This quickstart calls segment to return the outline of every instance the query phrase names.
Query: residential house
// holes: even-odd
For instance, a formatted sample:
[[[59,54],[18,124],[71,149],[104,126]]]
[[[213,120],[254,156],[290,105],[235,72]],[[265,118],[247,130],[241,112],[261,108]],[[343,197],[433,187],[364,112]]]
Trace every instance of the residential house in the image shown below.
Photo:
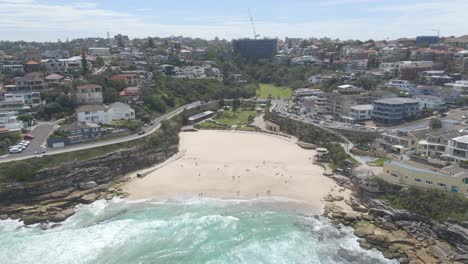
[[[41,91],[47,88],[47,85],[44,80],[44,76],[42,73],[36,72],[32,72],[34,73],[29,73],[22,77],[18,77],[14,78],[15,84],[14,86],[8,86],[8,92],[24,92]]]
[[[65,78],[65,77],[59,74],[54,73],[45,77],[45,80],[49,86],[52,85],[57,85],[63,82]]]
[[[433,189],[463,194],[468,196],[468,174],[467,170],[456,165],[453,165],[441,168],[412,161],[402,160],[392,160],[384,163],[383,172],[377,176],[389,182],[405,186],[413,186],[428,189]]]
[[[63,147],[68,145],[72,145],[86,142],[91,141],[102,136],[102,132],[101,127],[97,124],[80,122],[76,122],[71,124],[63,125],[59,128],[59,132],[49,137],[47,140],[48,147],[53,148]]]
[[[110,49],[108,48],[91,47],[90,49],[89,47],[89,54],[92,56],[101,56],[101,57],[105,56],[109,56],[110,54]]]
[[[40,63],[34,60],[31,60],[25,63],[25,71],[29,73],[36,72],[40,71]]]
[[[120,82],[121,82],[128,86],[137,86],[141,84],[141,79],[139,75],[133,74],[117,74],[119,75],[115,75],[110,78],[111,81]]]
[[[418,143],[419,139],[423,137],[427,130],[408,131],[396,130],[388,131],[382,133],[379,138],[376,139],[376,143],[377,143],[379,147],[388,152],[398,154],[413,154],[417,152],[418,148]]]
[[[443,158],[447,154],[449,154],[449,143],[453,138],[457,138],[463,135],[466,135],[466,133],[463,133],[456,130],[449,131],[445,130],[441,130],[443,131],[432,132],[425,135],[424,139],[418,142],[418,154],[425,157],[436,158]]]
[[[447,108],[444,98],[438,96],[426,95],[417,95],[413,97],[413,98],[420,102],[419,103],[420,110],[443,110]]]
[[[78,108],[75,111],[77,115],[77,118],[79,122],[89,123],[104,124],[111,124],[112,120],[112,117],[107,107],[103,105],[83,105]]]
[[[135,118],[135,110],[133,109],[127,104],[119,102],[116,102],[108,106],[108,111],[110,115],[112,120],[134,120]]]
[[[119,95],[122,99],[124,101],[128,103],[134,103],[140,100],[140,99],[142,95],[141,89],[138,87],[127,87],[120,92]]]
[[[78,86],[75,93],[76,99],[79,104],[102,104],[103,102],[102,86],[94,84],[88,84],[86,85]]]
[[[374,101],[373,105],[374,109],[373,108],[372,116],[373,120],[379,123],[386,124],[396,124],[401,123],[404,121],[409,120],[415,117],[420,114],[419,102],[420,101],[408,98],[400,98],[390,98]]]

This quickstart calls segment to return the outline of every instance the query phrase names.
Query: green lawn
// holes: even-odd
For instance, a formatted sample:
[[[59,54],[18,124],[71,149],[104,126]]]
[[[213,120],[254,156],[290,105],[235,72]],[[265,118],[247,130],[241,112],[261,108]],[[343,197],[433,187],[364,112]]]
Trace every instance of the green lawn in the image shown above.
[[[213,119],[219,123],[224,125],[233,126],[231,125],[236,125],[240,126],[249,124],[248,120],[250,115],[251,116],[255,117],[256,115],[256,111],[238,110],[234,116],[234,113],[230,110],[225,110],[221,113],[218,113]]]
[[[279,97],[279,98],[284,99],[290,98],[292,95],[292,89],[289,87],[282,87],[271,84],[259,84],[260,88],[257,91],[257,97],[262,98],[268,98],[270,97],[275,99]]]

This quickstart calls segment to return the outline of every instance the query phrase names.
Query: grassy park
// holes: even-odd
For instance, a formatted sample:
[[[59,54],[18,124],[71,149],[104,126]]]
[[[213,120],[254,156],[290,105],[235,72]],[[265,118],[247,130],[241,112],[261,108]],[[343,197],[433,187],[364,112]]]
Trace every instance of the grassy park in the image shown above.
[[[282,86],[278,86],[271,84],[260,84],[256,96],[260,98],[271,98],[276,99],[278,98],[283,99],[290,98],[292,95],[292,89],[288,87]]]

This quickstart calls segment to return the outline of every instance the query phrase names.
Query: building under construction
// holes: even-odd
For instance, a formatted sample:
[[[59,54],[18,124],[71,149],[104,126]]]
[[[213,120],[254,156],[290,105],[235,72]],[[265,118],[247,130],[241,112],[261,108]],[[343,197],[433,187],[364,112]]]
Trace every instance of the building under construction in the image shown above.
[[[235,54],[248,59],[261,59],[272,58],[276,54],[277,48],[277,39],[240,39],[238,40],[233,40],[233,49]]]

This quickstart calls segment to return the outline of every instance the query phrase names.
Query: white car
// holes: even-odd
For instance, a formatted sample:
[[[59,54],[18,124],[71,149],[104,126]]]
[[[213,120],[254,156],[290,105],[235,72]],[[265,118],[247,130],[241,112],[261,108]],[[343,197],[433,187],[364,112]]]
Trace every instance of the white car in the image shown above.
[[[24,140],[19,143],[24,144],[28,146],[30,143],[30,141]]]
[[[21,153],[23,150],[20,148],[12,147],[14,148],[10,148],[9,152],[12,154]]]
[[[19,145],[14,146],[19,149],[24,150],[28,147],[27,146],[22,144],[17,144]]]

